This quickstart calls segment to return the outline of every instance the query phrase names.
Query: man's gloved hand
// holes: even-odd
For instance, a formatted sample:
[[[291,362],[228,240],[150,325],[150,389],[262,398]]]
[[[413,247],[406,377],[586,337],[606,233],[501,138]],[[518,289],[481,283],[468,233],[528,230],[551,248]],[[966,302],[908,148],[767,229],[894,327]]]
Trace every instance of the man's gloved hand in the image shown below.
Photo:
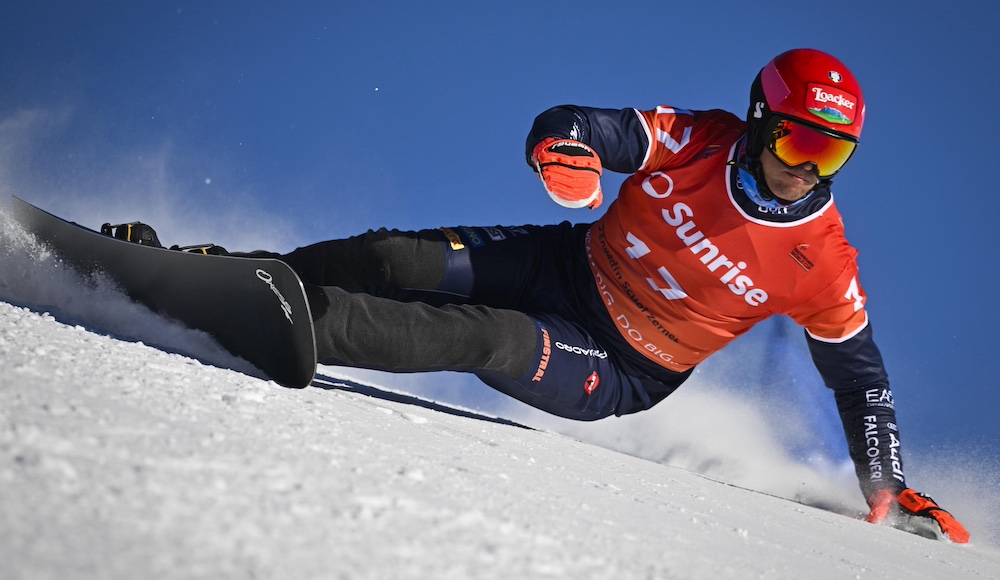
[[[930,497],[908,488],[897,493],[887,490],[881,490],[874,493],[868,500],[871,511],[867,518],[868,522],[887,525],[928,538],[942,540],[948,539],[952,542],[962,544],[968,543],[970,536],[969,532],[948,512],[939,507]]]
[[[555,202],[567,208],[597,207],[601,204],[603,197],[600,184],[602,169],[601,161],[595,152],[587,145],[574,140],[549,137],[538,143],[533,150],[532,157],[534,168],[543,182],[546,190]]]

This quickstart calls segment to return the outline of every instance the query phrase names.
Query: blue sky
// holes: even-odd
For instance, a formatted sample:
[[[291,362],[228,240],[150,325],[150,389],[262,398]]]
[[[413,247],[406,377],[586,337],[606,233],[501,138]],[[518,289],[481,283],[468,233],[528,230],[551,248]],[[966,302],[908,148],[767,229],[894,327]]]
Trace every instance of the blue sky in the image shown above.
[[[861,250],[861,273],[877,338],[887,362],[908,449],[956,445],[994,450],[1000,442],[994,336],[1000,317],[997,298],[998,196],[989,182],[997,164],[998,117],[991,112],[998,89],[994,28],[1000,9],[989,3],[881,3],[845,1],[823,6],[797,2],[504,2],[485,5],[471,2],[48,2],[8,1],[0,10],[0,193],[18,195],[93,228],[103,221],[139,219],[155,225],[165,243],[217,242],[241,248],[266,247],[277,250],[384,226],[398,228],[591,221],[603,211],[567,210],[552,204],[523,160],[524,139],[535,115],[555,104],[649,108],[664,105],[745,113],[750,82],[767,60],[789,48],[808,46],[832,52],[854,70],[864,89],[869,112],[860,148],[833,188],[852,243]],[[622,178],[609,173],[603,182],[610,202]],[[799,366],[779,360],[782,371]],[[787,340],[801,344],[797,330]]]

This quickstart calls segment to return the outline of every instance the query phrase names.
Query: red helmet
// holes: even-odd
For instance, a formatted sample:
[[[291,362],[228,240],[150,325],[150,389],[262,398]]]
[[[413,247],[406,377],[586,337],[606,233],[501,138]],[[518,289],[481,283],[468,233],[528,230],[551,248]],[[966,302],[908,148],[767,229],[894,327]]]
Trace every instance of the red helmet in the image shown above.
[[[765,147],[768,136],[766,132],[775,117],[786,118],[805,125],[830,136],[857,143],[864,123],[865,105],[860,85],[849,69],[833,56],[815,49],[794,49],[777,56],[762,69],[753,83],[747,119],[749,127],[748,154],[757,158]]]

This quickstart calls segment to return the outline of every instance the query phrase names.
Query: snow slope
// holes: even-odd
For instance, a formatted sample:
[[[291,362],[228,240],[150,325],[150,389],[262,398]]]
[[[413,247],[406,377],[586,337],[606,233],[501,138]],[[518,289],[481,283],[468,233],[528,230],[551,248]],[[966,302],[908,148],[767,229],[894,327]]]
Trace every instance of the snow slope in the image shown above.
[[[755,446],[764,464],[783,471],[792,488],[773,490],[766,481],[748,482],[705,464],[703,471],[741,486],[718,482],[690,470],[633,456],[640,451],[619,438],[619,452],[563,434],[439,404],[364,382],[353,371],[323,367],[313,387],[294,391],[225,367],[240,366],[201,335],[175,326],[127,302],[104,283],[85,284],[6,222],[0,230],[0,529],[0,578],[611,578],[998,578],[1000,562],[992,529],[997,504],[970,499],[981,513],[962,512],[975,542],[967,547],[935,542],[853,519],[857,501],[812,481],[816,477],[782,464],[777,450]],[[696,419],[684,426],[693,433],[665,460],[703,455],[727,464],[700,436]],[[816,488],[807,505],[774,496],[799,497],[794,486]],[[630,424],[610,422],[603,429],[613,432]],[[545,427],[536,415],[524,415],[526,422]],[[181,353],[204,352],[198,361]]]

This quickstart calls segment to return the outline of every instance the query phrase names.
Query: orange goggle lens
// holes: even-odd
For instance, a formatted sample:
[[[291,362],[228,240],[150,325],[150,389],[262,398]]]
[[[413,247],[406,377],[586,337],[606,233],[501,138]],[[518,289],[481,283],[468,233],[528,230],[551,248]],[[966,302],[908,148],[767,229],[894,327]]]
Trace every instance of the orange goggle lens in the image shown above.
[[[809,162],[816,164],[820,178],[830,178],[843,167],[855,151],[857,143],[825,134],[808,126],[785,119],[779,119],[770,134],[768,148],[776,157],[788,166],[793,167]]]

